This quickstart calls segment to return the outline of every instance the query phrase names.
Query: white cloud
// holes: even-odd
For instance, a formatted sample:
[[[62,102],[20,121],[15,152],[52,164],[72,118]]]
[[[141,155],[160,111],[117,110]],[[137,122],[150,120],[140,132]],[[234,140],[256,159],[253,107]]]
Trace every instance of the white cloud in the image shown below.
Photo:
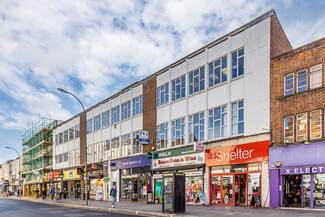
[[[56,87],[63,87],[79,95],[88,107],[111,95],[127,84],[120,80],[131,79],[129,82],[138,80],[149,74],[153,73],[209,42],[223,35],[267,11],[272,7],[271,1],[264,2],[256,0],[183,0],[149,1],[145,2],[132,0],[108,1],[67,1],[5,0],[0,2],[0,90],[7,96],[6,103],[10,105],[2,109],[0,114],[1,128],[22,128],[21,122],[25,124],[39,114],[50,115],[56,118],[65,120],[78,111],[80,107],[64,108],[66,102],[59,99],[63,95],[56,91]],[[319,22],[310,34],[317,34],[317,28],[324,28],[323,20]],[[126,75],[120,65],[131,66]],[[297,27],[293,26],[289,31],[290,35],[295,35]],[[298,41],[303,41],[310,36],[303,35]],[[288,8],[292,1],[288,1],[284,3]],[[16,104],[15,108],[11,109],[10,104]]]

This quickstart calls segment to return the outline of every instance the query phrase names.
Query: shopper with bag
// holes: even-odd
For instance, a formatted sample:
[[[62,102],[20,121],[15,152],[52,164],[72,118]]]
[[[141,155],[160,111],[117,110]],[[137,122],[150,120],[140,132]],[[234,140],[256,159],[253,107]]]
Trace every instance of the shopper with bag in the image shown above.
[[[112,206],[114,209],[114,203],[116,199],[117,190],[116,189],[116,185],[113,185],[113,187],[110,191],[110,194],[112,202]]]

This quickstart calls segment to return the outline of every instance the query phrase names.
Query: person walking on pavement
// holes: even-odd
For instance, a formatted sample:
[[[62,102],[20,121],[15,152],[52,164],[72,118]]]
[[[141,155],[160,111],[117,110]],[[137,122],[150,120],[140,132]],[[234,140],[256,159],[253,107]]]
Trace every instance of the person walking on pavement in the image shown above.
[[[42,194],[42,199],[45,200],[46,198],[46,189],[43,189]]]
[[[116,189],[116,185],[113,185],[113,187],[110,191],[110,195],[112,200],[112,206],[114,209],[114,203],[116,199],[117,190]]]
[[[67,199],[67,195],[68,193],[66,189],[67,188],[64,188],[63,193],[64,199]]]
[[[55,193],[54,189],[52,188],[50,192],[51,198],[52,202],[53,201]]]

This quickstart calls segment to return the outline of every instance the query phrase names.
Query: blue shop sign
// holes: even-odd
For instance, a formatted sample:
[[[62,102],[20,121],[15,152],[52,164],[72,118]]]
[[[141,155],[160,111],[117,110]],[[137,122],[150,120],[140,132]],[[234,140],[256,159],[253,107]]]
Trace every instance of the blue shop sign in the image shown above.
[[[141,156],[135,157],[122,159],[113,161],[111,161],[111,170],[124,169],[135,168],[140,167],[151,166],[151,160],[148,160],[145,155],[143,155]]]

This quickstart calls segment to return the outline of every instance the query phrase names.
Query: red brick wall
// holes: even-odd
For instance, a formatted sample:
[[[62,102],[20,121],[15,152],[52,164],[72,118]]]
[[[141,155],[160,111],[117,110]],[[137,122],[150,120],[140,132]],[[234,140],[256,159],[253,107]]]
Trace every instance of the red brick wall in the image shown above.
[[[275,57],[279,55],[292,50],[292,47],[283,30],[278,20],[273,16],[271,16],[271,38],[270,36],[271,42],[270,41],[271,46],[270,50],[271,54],[271,58]]]
[[[80,146],[80,163],[81,165],[85,163],[85,135],[84,137],[86,129],[85,122],[85,117],[83,113],[80,116],[80,144],[79,142]]]
[[[300,113],[307,112],[308,116],[307,130],[309,134],[310,126],[309,119],[309,112],[319,109],[322,109],[322,138],[324,138],[324,124],[325,90],[324,76],[325,60],[325,38],[314,42],[279,56],[275,58],[271,59],[271,69],[270,100],[271,110],[272,140],[275,141],[275,145],[283,144],[284,137],[283,136],[283,119],[285,116],[294,115],[294,137],[296,141],[296,115]],[[317,65],[322,63],[322,85],[320,88],[309,90],[310,81],[309,72],[311,66]],[[308,77],[308,90],[300,93],[296,93],[296,72],[303,69],[307,69]],[[291,73],[295,73],[295,94],[288,96],[284,96],[284,76]]]
[[[151,147],[155,146],[156,142],[152,143],[151,142],[152,140],[156,141],[156,76],[153,76],[143,82],[143,130],[149,131],[149,141],[150,145],[144,145],[143,148],[143,152],[145,153],[149,151],[149,147],[151,144]]]

